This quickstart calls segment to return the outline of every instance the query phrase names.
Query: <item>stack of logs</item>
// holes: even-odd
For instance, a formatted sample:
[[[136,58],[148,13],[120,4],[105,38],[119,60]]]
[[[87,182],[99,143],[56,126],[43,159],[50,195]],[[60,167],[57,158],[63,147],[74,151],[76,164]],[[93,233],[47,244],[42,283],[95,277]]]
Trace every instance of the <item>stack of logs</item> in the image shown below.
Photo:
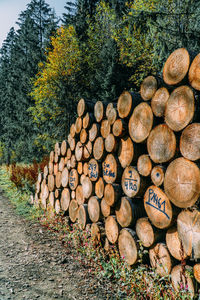
[[[35,204],[52,213],[69,215],[71,222],[78,222],[83,229],[89,224],[93,238],[103,241],[107,250],[110,244],[117,244],[121,255],[129,265],[136,264],[138,257],[138,240],[145,247],[149,249],[149,258],[151,264],[161,276],[171,274],[173,286],[177,290],[180,283],[187,287],[194,296],[196,283],[200,283],[200,216],[199,207],[200,185],[200,170],[198,164],[200,160],[200,125],[199,120],[200,92],[200,53],[191,63],[191,57],[186,49],[182,48],[173,52],[168,58],[164,65],[163,72],[163,79],[152,76],[146,77],[141,85],[140,93],[124,91],[116,101],[109,103],[98,102],[94,103],[81,99],[77,106],[77,119],[71,126],[67,141],[56,143],[55,148],[50,154],[49,164],[44,168],[44,172],[39,174],[36,185]],[[192,265],[194,273],[195,284],[186,271]],[[180,261],[187,260],[186,266]]]

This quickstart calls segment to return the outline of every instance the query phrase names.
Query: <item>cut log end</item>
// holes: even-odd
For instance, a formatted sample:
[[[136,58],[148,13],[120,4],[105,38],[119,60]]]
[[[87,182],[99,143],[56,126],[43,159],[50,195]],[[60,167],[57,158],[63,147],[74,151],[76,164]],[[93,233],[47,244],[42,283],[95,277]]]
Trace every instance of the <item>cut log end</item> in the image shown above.
[[[153,76],[149,76],[145,78],[141,85],[140,89],[140,93],[143,100],[147,101],[151,99],[154,95],[157,89],[157,81],[155,77]]]
[[[125,228],[120,231],[120,233],[118,242],[119,250],[120,254],[123,259],[130,265],[132,265],[136,263],[138,258],[138,250],[137,239],[136,235],[134,231],[128,228]]]

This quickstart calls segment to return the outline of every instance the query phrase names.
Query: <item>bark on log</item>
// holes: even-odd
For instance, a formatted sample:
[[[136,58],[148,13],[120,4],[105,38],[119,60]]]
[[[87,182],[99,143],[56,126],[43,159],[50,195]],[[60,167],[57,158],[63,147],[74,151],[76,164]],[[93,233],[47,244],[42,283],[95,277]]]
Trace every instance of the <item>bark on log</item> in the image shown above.
[[[129,138],[128,136],[121,139],[120,140],[118,152],[118,158],[120,163],[123,169],[130,165],[133,160],[134,156],[134,147],[130,137]]]
[[[189,75],[188,73],[189,81],[190,85],[195,89],[199,91],[200,91],[200,82],[199,77],[200,69],[199,65],[200,67],[200,54],[198,54],[194,59],[189,69]]]
[[[113,134],[111,133],[106,137],[105,142],[105,150],[110,153],[113,152],[115,152],[117,149],[117,141]]]
[[[76,119],[75,126],[75,130],[76,134],[80,134],[82,127],[82,119],[83,118],[79,117]]]
[[[114,135],[114,136],[119,137],[120,137],[124,136],[127,131],[127,123],[122,119],[118,119],[114,122],[113,126],[112,131]]]
[[[200,159],[200,124],[198,123],[193,123],[185,128],[182,133],[181,135],[180,142],[180,151],[182,155],[186,158],[190,160],[195,161]]]
[[[116,209],[115,212],[118,223],[123,227],[130,227],[136,223],[137,219],[143,216],[144,214],[144,210],[143,203],[139,201],[132,201],[132,199],[127,197],[122,197],[121,200],[119,207],[119,209]]]
[[[74,222],[75,222],[78,216],[78,208],[79,208],[78,204],[76,200],[72,199],[70,202],[69,207],[69,216],[71,221]]]
[[[93,150],[93,154],[95,159],[98,160],[102,160],[104,158],[105,152],[104,145],[104,141],[102,137],[98,137],[95,141],[94,143]]]
[[[104,193],[104,181],[102,177],[99,177],[98,181],[95,183],[95,192],[96,196],[100,199],[103,197]]]
[[[116,184],[114,183],[112,184],[106,184],[104,190],[104,198],[106,202],[109,206],[114,206],[118,201],[121,197],[122,193],[122,189],[120,184]]]
[[[119,251],[122,258],[125,260],[127,264],[132,265],[136,263],[138,259],[138,246],[136,234],[132,229],[128,228],[123,228],[120,232],[118,242]]]
[[[106,157],[106,158],[102,164],[103,168],[103,177],[106,183],[111,183],[118,182],[120,178],[121,173],[121,169],[118,163],[116,158],[112,154],[108,154]]]
[[[87,142],[88,138],[88,134],[86,130],[86,129],[83,128],[80,133],[80,141],[83,145],[84,144]]]
[[[178,215],[177,222],[177,228],[179,237],[182,243],[183,247],[184,250],[187,255],[194,259],[199,259],[200,257],[200,212],[196,210],[191,211],[189,210],[184,210]]]
[[[149,251],[149,255],[150,261],[152,268],[155,268],[156,273],[163,277],[164,276],[166,276],[170,274],[172,267],[172,262],[171,257],[167,248],[165,244],[163,243],[157,243],[157,244],[150,248]]]
[[[78,141],[75,148],[75,155],[76,159],[78,162],[82,160],[83,156],[83,146],[81,142],[79,141]]]
[[[117,242],[119,234],[119,231],[120,229],[115,216],[108,216],[108,217],[105,221],[105,232],[107,237],[109,241],[109,242],[113,244]]]
[[[87,223],[89,223],[88,207],[88,205],[87,204],[83,204],[79,206],[78,213],[78,222],[81,228],[81,229],[85,229]]]
[[[157,89],[157,85],[158,86],[156,78],[153,76],[149,76],[145,78],[142,83],[140,89],[140,94],[143,100],[146,101],[150,100],[154,95]]]
[[[57,172],[56,177],[55,183],[56,181],[56,187],[59,188],[61,187],[61,179],[62,173],[61,172]]]
[[[154,95],[151,101],[151,107],[153,112],[156,117],[163,117],[165,112],[166,104],[169,98],[169,94],[168,90],[164,87],[158,89]]]
[[[70,192],[68,188],[64,188],[61,194],[61,201],[60,199],[61,208],[64,212],[68,210],[70,202]]]
[[[139,156],[137,164],[137,169],[140,175],[145,176],[145,177],[150,175],[152,168],[152,163],[149,157],[150,156],[146,154],[142,154],[144,155]]]
[[[83,193],[83,197],[86,199],[90,198],[93,195],[94,191],[94,186],[89,178],[90,177],[85,176],[85,178],[83,178],[82,183]]]
[[[200,263],[196,263],[198,264],[195,264],[193,268],[194,276],[197,282],[200,283]]]
[[[50,192],[53,192],[55,188],[55,182],[54,175],[48,175],[48,188]]]
[[[166,244],[171,255],[176,259],[180,261],[182,261],[187,258],[187,254],[184,251],[183,246],[180,239],[178,235],[177,227],[175,226],[169,229],[168,230],[166,234]]]
[[[90,130],[89,131],[89,140],[92,142],[96,139],[99,134],[100,130],[100,125],[95,123],[94,122]]]
[[[91,159],[88,163],[88,175],[91,181],[97,181],[99,177],[100,171],[100,167],[98,163],[95,159]]]
[[[66,155],[67,148],[67,144],[66,140],[63,140],[61,146],[60,151],[61,149],[61,155],[64,156]]]
[[[195,204],[195,203],[199,197],[200,193],[200,171],[196,164],[182,157],[171,162],[167,169],[165,174],[164,185],[164,189],[166,194],[169,198],[172,203],[181,208],[186,208],[191,206]]]
[[[69,186],[71,190],[75,190],[77,186],[79,181],[79,177],[76,169],[72,169],[70,172],[69,177]]]
[[[87,144],[84,145],[83,154],[83,158],[84,160],[88,160],[92,154],[92,149],[93,147],[91,141],[88,141]]]
[[[187,73],[189,68],[190,62],[190,57],[188,51],[184,48],[180,48],[171,53],[171,54],[166,61],[164,65],[163,72],[163,78],[165,82],[169,85],[175,85],[179,83],[183,80]]]
[[[184,266],[180,264],[176,266],[172,269],[171,276],[172,285],[174,289],[176,292],[180,292],[180,290],[187,290],[190,294],[191,299],[194,297],[195,293],[194,285],[192,279],[189,274],[191,273],[191,267],[187,266],[189,265]]]
[[[130,116],[129,125],[129,132],[130,136],[134,142],[139,143],[145,141],[147,137],[148,137],[153,125],[153,114],[150,106],[146,103],[141,103],[135,108],[131,117]]]
[[[136,223],[136,228],[135,228],[137,236],[142,243],[143,246],[148,248],[152,246],[155,242],[156,243],[162,239],[163,235],[163,231],[161,231],[153,227],[149,221],[147,217],[141,217],[143,218],[139,218]]]
[[[111,128],[110,124],[107,119],[105,119],[101,121],[101,125],[100,132],[102,137],[105,138],[110,134]]]
[[[172,207],[170,201],[167,197],[165,193],[158,187],[154,186],[150,186],[147,190],[144,196],[144,206],[147,214],[149,218],[155,227],[162,229],[169,227],[172,221]]]
[[[156,166],[152,169],[151,174],[151,179],[154,185],[159,186],[161,186],[163,184],[164,180],[165,173],[164,172],[164,168],[161,166]]]
[[[101,218],[102,214],[101,216],[100,201],[101,203],[100,199],[95,196],[93,196],[89,198],[88,205],[88,212],[90,220],[94,223],[98,222]]]
[[[85,200],[83,194],[83,189],[82,185],[78,185],[76,189],[76,196],[75,197],[79,205],[84,204]]]
[[[147,148],[151,159],[156,163],[162,163],[167,162],[173,158],[175,154],[176,148],[176,138],[173,132],[168,126],[164,124],[160,124],[153,129],[149,135],[147,142]]]
[[[193,92],[191,88],[187,86],[181,86],[173,91],[170,96],[167,102],[165,112],[165,121],[168,126],[173,130],[175,131],[179,131],[185,128],[192,120],[194,116],[195,105],[194,100],[194,96]]]

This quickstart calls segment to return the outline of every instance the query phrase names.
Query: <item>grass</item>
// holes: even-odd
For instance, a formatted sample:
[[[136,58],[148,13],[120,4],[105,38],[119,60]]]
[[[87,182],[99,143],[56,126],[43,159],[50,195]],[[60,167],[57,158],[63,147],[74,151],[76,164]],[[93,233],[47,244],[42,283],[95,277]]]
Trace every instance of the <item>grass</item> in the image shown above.
[[[191,299],[190,295],[184,287],[177,293],[173,289],[169,276],[162,278],[151,268],[143,263],[143,259],[145,255],[145,251],[141,244],[140,246],[138,263],[130,268],[120,256],[116,246],[111,246],[108,252],[106,251],[101,243],[97,243],[94,239],[91,238],[89,230],[83,230],[76,224],[70,224],[67,218],[57,214],[55,217],[50,217],[46,212],[36,208],[30,204],[30,189],[25,185],[21,188],[17,187],[10,179],[9,169],[5,166],[0,168],[0,186],[3,191],[5,196],[7,196],[16,209],[17,213],[27,219],[32,219],[39,220],[41,224],[49,229],[54,231],[65,246],[72,251],[79,260],[81,264],[85,264],[89,265],[88,272],[92,272],[96,276],[97,280],[106,279],[112,281],[115,286],[114,292],[117,299],[157,299],[166,299],[187,300]],[[198,295],[196,295],[197,300]]]

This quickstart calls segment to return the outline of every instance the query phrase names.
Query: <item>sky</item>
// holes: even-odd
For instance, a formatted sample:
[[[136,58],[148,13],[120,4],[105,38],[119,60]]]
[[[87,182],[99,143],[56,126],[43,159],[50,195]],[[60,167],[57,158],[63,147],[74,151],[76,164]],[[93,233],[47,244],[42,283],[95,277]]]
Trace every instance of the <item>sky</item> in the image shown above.
[[[0,47],[1,49],[2,43],[5,39],[11,27],[13,27],[17,30],[17,27],[15,23],[17,20],[20,13],[26,9],[26,5],[32,1],[30,0],[0,0]],[[66,2],[68,2],[65,0],[45,0],[45,2],[49,4],[51,8],[54,8],[57,16],[61,16],[64,11],[65,11],[64,7]]]

